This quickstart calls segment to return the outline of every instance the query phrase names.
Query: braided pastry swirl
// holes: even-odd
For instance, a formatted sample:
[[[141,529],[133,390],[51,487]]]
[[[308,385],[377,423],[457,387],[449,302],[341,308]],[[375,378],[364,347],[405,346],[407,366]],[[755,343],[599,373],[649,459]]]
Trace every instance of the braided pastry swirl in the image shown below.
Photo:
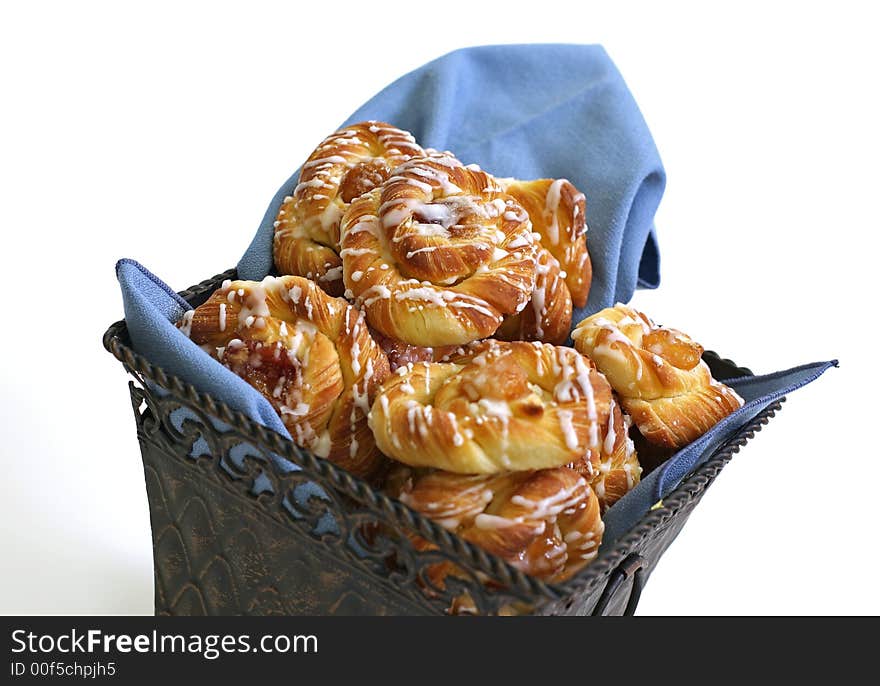
[[[509,341],[524,340],[529,341],[533,340],[560,345],[566,342],[570,333],[572,313],[572,300],[557,259],[542,246],[539,246],[536,268],[536,282],[529,303],[520,313],[507,317],[494,335],[497,339]]]
[[[620,303],[583,320],[572,334],[577,349],[590,357],[605,375],[618,395],[624,410],[631,415],[638,429],[649,442],[669,448],[680,448],[698,438],[723,418],[740,407],[743,401],[732,389],[713,379],[708,367],[701,359],[703,348],[684,334],[673,329],[659,327],[643,314]]]
[[[425,154],[409,133],[382,122],[368,121],[346,127],[328,136],[303,165],[298,184],[292,195],[284,198],[275,223],[274,246],[274,262],[279,273],[303,276],[315,280],[332,296],[343,295],[342,262],[338,254],[340,221],[350,202],[364,193],[382,184],[391,174],[392,169],[411,157]]]
[[[569,466],[583,475],[596,493],[600,503],[603,514],[616,502],[639,483],[642,469],[634,444],[629,435],[631,418],[622,412],[617,402],[613,398],[598,461],[579,460]]]
[[[386,336],[417,346],[459,345],[492,335],[506,316],[523,310],[535,285],[537,246],[527,214],[487,173],[466,167],[449,154],[435,153],[403,163],[381,187],[353,201],[342,221],[342,250],[344,285],[364,310],[370,325]]]
[[[604,529],[598,499],[586,480],[574,470],[564,467],[533,471],[522,471],[491,475],[466,476],[444,472],[416,472],[408,469],[405,478],[392,479],[400,484],[392,494],[411,507],[467,540],[504,559],[528,574],[551,581],[563,581],[596,557]],[[438,565],[431,582],[438,584],[446,574],[455,572],[450,565]]]
[[[530,217],[534,231],[539,234],[542,246],[548,250],[557,261],[562,272],[574,306],[582,307],[587,303],[592,277],[592,270],[586,242],[585,197],[572,183],[565,179],[543,179],[528,181],[501,178],[500,182],[506,191],[524,207]]]
[[[296,444],[326,458],[360,476],[371,476],[383,462],[367,423],[366,416],[379,385],[389,374],[388,360],[369,334],[363,315],[342,299],[330,297],[313,282],[295,275],[275,278],[267,277],[262,282],[242,281],[226,282],[203,304],[184,317],[192,340],[259,391],[278,412]]]
[[[381,451],[406,465],[430,467],[463,474],[483,474],[511,470],[536,469],[566,465],[582,458],[591,463],[598,463],[603,435],[600,429],[607,425],[612,391],[606,380],[585,357],[570,348],[537,343],[514,342],[506,343],[489,340],[458,350],[443,363],[419,363],[400,368],[383,385],[370,410],[369,423]]]

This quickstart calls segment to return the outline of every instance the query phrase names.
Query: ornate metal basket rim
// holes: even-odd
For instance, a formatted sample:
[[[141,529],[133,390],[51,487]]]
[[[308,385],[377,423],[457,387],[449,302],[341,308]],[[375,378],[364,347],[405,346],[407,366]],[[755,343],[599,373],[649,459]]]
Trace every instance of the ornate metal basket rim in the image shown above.
[[[706,489],[730,460],[779,410],[785,397],[773,402],[714,451],[710,458],[686,477],[670,496],[644,515],[638,524],[606,550],[601,551],[596,560],[565,582],[553,584],[539,580],[515,568],[502,559],[460,538],[399,501],[388,496],[330,462],[300,449],[290,440],[254,421],[249,417],[152,363],[131,348],[125,341],[128,337],[126,322],[122,319],[110,325],[103,337],[103,346],[139,381],[150,381],[200,407],[210,414],[233,426],[262,447],[319,474],[340,491],[373,508],[380,509],[399,524],[433,541],[446,551],[458,556],[474,568],[487,573],[514,589],[535,599],[535,604],[568,598],[574,593],[591,593],[619,563],[646,539],[654,535]],[[236,270],[230,269],[178,293],[187,301],[213,291],[224,279],[235,279]],[[707,355],[718,358],[747,375],[752,372],[708,350]]]

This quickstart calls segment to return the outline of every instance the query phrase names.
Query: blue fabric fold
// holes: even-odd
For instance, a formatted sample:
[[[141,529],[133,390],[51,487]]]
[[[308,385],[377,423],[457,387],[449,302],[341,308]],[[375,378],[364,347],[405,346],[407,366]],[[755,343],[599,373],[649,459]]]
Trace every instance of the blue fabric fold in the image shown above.
[[[370,119],[385,120],[411,132],[422,146],[451,151],[465,163],[475,163],[495,175],[522,179],[567,178],[586,194],[587,201],[588,245],[593,267],[593,279],[587,307],[574,311],[573,322],[616,302],[629,302],[636,287],[657,288],[660,279],[659,251],[652,221],[665,188],[665,173],[648,127],[622,77],[602,47],[552,44],[483,46],[458,50],[439,58],[398,79],[353,113],[342,125]],[[291,194],[299,178],[299,169],[282,186],[270,204],[251,244],[237,266],[240,277],[259,281],[271,271],[273,224],[284,197]]]

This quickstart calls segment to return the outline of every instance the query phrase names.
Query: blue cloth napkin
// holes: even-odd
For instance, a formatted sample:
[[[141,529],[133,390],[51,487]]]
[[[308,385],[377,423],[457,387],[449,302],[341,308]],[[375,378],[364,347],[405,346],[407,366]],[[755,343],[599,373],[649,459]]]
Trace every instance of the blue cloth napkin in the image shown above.
[[[384,120],[410,131],[422,146],[451,151],[466,164],[475,163],[497,176],[523,179],[567,178],[587,196],[588,246],[593,267],[593,278],[587,306],[574,312],[573,322],[616,302],[628,302],[637,286],[655,288],[659,285],[659,252],[652,222],[665,186],[665,172],[647,126],[623,79],[602,46],[558,45],[507,45],[466,48],[447,54],[396,80],[350,116],[343,125],[371,119]],[[237,266],[240,277],[259,281],[271,271],[273,226],[284,197],[293,193],[299,177],[298,169],[275,195],[252,242]]]

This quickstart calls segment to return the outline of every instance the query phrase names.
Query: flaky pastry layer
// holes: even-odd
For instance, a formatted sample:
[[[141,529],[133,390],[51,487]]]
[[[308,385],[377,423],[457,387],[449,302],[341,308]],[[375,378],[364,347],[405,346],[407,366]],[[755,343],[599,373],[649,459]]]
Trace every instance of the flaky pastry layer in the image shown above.
[[[385,461],[376,445],[367,423],[367,415],[380,383],[390,374],[387,358],[370,335],[363,314],[342,299],[330,297],[315,283],[301,276],[267,277],[262,282],[228,281],[203,304],[186,314],[180,325],[195,343],[258,390],[276,410],[296,444],[361,476],[373,476]]]
[[[598,498],[584,478],[572,469],[561,467],[534,471],[519,471],[493,475],[467,476],[438,471],[420,472],[406,468],[398,469],[390,481],[390,491],[403,502],[463,538],[506,560],[528,574],[554,582],[562,581],[581,569],[596,557],[604,530]],[[437,565],[432,572],[431,584],[440,585],[448,574],[455,574],[454,564]]]
[[[368,121],[348,126],[330,135],[320,144],[303,165],[298,184],[291,195],[284,198],[276,219],[273,249],[277,273],[303,276],[317,281],[330,295],[341,296],[344,290],[342,282],[342,261],[339,255],[340,222],[345,211],[354,199],[383,183],[391,174],[392,169],[408,159],[425,153],[409,133],[384,122]]]
[[[341,255],[346,293],[365,311],[369,324],[384,335],[412,345],[428,347],[459,345],[489,336],[497,330],[505,316],[522,311],[530,297],[536,282],[537,243],[524,209],[505,193],[490,174],[465,166],[449,154],[434,153],[403,163],[382,186],[352,202],[342,221]]]
[[[401,368],[384,383],[371,408],[369,422],[381,451],[404,464],[466,474],[479,474],[560,466],[582,459],[591,464],[598,462],[611,405],[611,387],[590,361],[572,348],[545,344],[488,340],[467,346],[450,354],[443,363],[417,363]]]
[[[572,334],[577,349],[592,359],[605,375],[620,398],[621,405],[632,418],[638,429],[649,442],[668,448],[680,448],[702,435],[722,419],[743,405],[743,401],[732,389],[712,378],[709,368],[701,358],[704,348],[679,331],[655,325],[646,315],[624,305],[618,304],[583,320]]]

